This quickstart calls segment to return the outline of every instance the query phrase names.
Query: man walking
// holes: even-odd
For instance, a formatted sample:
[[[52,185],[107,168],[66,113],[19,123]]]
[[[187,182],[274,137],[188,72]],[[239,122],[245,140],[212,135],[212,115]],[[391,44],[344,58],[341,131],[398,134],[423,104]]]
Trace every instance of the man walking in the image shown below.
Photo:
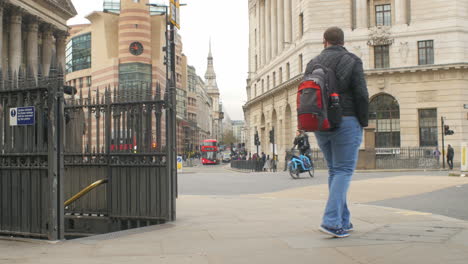
[[[447,154],[447,163],[451,171],[453,168],[453,162],[454,154],[454,150],[450,144],[448,145]]]
[[[364,75],[363,66],[361,59],[344,48],[344,33],[339,27],[330,27],[324,33],[324,50],[309,62],[306,69],[306,74],[311,72],[314,65],[319,64],[332,69],[336,75],[338,91],[340,95],[340,105],[342,109],[343,118],[339,128],[329,132],[315,132],[316,139],[326,159],[329,171],[329,196],[320,228],[321,231],[335,237],[347,237],[354,227],[350,221],[350,212],[347,205],[347,194],[351,179],[357,163],[359,147],[362,140],[363,130],[368,124],[368,107],[369,103],[367,87]]]

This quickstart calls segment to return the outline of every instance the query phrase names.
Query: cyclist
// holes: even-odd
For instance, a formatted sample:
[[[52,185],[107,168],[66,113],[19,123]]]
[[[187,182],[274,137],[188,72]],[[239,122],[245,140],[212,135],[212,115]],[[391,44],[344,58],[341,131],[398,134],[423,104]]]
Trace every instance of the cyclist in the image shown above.
[[[308,138],[308,136],[305,132],[304,130],[297,130],[296,136],[294,140],[294,144],[293,149],[297,146],[301,154],[309,158],[310,163],[309,165],[313,164],[312,163],[312,160],[310,146]]]

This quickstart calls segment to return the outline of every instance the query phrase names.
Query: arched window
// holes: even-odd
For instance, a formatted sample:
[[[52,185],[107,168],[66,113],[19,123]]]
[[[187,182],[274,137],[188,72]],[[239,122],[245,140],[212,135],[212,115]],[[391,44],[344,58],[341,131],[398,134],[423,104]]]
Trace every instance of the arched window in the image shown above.
[[[379,94],[371,99],[369,107],[369,123],[375,125],[376,131],[375,135],[376,147],[381,148],[387,147],[388,148],[396,147],[400,147],[400,118],[399,105],[396,99],[390,95],[386,94]]]

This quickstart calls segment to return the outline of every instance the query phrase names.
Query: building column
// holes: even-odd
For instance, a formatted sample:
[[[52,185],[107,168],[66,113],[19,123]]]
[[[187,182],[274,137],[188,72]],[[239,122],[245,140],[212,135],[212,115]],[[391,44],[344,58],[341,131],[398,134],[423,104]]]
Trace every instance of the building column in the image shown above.
[[[48,25],[46,25],[43,30],[42,33],[42,70],[43,76],[48,76],[50,71],[51,64],[52,58],[52,46],[53,36],[51,27]]]
[[[256,5],[256,11],[255,9],[256,15],[256,27],[257,29],[255,38],[257,39],[255,53],[257,56],[257,70],[262,63],[262,59],[261,52],[262,52],[261,47],[261,25],[260,20],[261,22],[260,15],[260,1],[258,1]]]
[[[284,33],[284,1],[286,0],[278,0],[277,5],[277,10],[278,12],[277,17],[278,37],[278,54],[279,52],[280,54],[284,47],[285,36]]]
[[[356,5],[355,9],[356,15],[355,13],[356,19],[356,28],[367,28],[368,26],[368,19],[367,4],[367,0],[356,0]]]
[[[291,0],[283,0],[285,1],[284,10],[284,17],[285,37],[285,42],[290,43],[292,42],[292,17]]]
[[[36,18],[30,18],[28,22],[27,31],[28,29],[27,38],[27,49],[28,53],[27,60],[27,70],[36,78],[37,74],[38,60],[38,22]]]
[[[265,3],[264,1],[262,6],[261,4],[260,11],[260,16],[261,32],[260,36],[261,42],[261,57],[262,65],[264,65],[266,61],[266,27],[265,8]]]
[[[12,76],[18,76],[19,70],[21,64],[22,46],[22,41],[21,36],[22,32],[21,28],[22,20],[22,15],[20,9],[14,9],[11,11],[10,24],[9,49],[9,67],[11,71]]]
[[[65,74],[65,65],[66,61],[65,56],[66,46],[67,32],[62,31],[58,31],[55,33],[56,45],[56,53],[57,63],[57,67],[60,67],[62,73]]]
[[[407,24],[407,18],[406,14],[407,4],[407,0],[395,0],[395,23],[396,25],[403,24]]]
[[[277,6],[277,0],[272,0],[271,3],[271,29],[272,35],[271,39],[272,49],[271,54],[272,52],[272,58],[275,58],[278,52],[278,25]]]
[[[265,26],[266,33],[265,31],[266,38],[265,43],[266,41],[266,62],[268,62],[271,58],[271,41],[272,43],[271,34],[271,1],[273,0],[265,0],[265,22],[266,28]]]

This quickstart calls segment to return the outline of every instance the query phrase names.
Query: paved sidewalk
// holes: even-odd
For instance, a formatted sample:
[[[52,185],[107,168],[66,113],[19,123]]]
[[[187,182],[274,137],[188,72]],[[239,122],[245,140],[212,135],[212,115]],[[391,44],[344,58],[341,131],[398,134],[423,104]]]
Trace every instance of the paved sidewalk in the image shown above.
[[[268,198],[245,196],[181,196],[178,201],[178,221],[168,224],[55,243],[40,241],[11,241],[0,239],[0,263],[58,263],[62,264],[85,263],[93,264],[102,263],[168,263],[172,264],[185,263],[209,263],[216,264],[244,263],[255,264],[296,263],[385,264],[409,263],[416,264],[443,264],[467,263],[468,255],[468,222],[425,213],[357,204],[351,205],[352,219],[356,230],[350,237],[342,239],[333,239],[317,231],[325,201],[281,198]]]

